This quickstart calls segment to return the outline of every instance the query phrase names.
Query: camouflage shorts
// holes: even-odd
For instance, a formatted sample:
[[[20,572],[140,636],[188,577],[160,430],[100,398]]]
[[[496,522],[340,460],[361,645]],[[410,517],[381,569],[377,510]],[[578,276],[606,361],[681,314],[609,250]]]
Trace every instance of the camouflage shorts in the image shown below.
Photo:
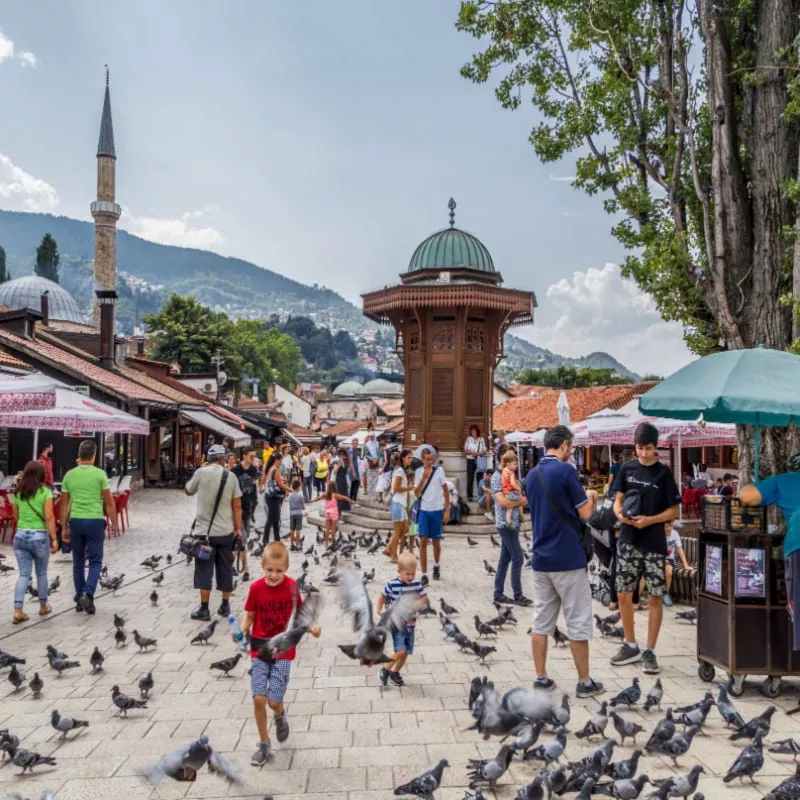
[[[616,590],[620,593],[633,593],[641,576],[645,578],[647,592],[654,597],[664,596],[666,590],[665,573],[665,555],[643,551],[635,546],[620,540],[617,544],[618,552],[618,557],[616,577]]]

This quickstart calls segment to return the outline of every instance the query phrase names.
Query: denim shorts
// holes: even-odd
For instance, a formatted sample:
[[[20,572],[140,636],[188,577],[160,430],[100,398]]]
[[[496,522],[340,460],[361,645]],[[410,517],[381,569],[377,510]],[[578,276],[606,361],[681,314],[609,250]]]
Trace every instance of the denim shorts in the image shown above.
[[[298,515],[291,514],[289,519],[290,525],[290,531],[301,531],[303,526],[303,518],[302,514]]]
[[[405,522],[408,518],[407,510],[405,506],[398,502],[390,502],[390,508],[391,520],[393,523],[398,522]]]
[[[265,662],[257,658],[251,658],[251,692],[253,697],[262,696],[275,703],[282,703],[289,682],[291,670],[291,660],[285,659],[278,660],[271,664]]]
[[[393,631],[393,644],[395,652],[404,651],[409,655],[413,654],[415,637],[415,627],[408,627],[404,630],[400,631]]]

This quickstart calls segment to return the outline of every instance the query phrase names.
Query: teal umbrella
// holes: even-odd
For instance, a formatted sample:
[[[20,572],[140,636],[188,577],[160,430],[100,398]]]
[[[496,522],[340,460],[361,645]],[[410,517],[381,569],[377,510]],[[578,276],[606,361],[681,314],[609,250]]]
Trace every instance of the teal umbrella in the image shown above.
[[[800,357],[786,352],[760,347],[756,348],[722,352],[701,358],[679,370],[640,398],[639,407],[643,414],[680,419],[694,420],[701,416],[707,421],[751,425],[755,427],[755,453],[754,476],[759,479],[760,426],[788,427],[793,421],[800,421]]]

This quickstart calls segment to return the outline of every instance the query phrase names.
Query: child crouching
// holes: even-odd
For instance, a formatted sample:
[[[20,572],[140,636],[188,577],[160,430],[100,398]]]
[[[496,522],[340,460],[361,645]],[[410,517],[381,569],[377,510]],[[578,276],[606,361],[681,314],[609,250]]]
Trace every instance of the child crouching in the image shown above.
[[[273,663],[267,663],[257,657],[258,651],[264,641],[284,631],[296,606],[299,610],[303,602],[296,582],[286,575],[289,564],[289,553],[281,542],[273,542],[265,549],[261,563],[264,576],[251,584],[245,605],[246,614],[241,627],[244,633],[251,632],[251,690],[253,698],[255,719],[259,735],[259,745],[250,762],[253,766],[263,766],[271,755],[271,746],[268,733],[267,706],[273,711],[277,742],[284,742],[289,736],[289,725],[283,700],[289,681],[292,662],[297,654],[294,648],[278,656]],[[308,632],[317,639],[322,631],[319,626],[309,626]]]

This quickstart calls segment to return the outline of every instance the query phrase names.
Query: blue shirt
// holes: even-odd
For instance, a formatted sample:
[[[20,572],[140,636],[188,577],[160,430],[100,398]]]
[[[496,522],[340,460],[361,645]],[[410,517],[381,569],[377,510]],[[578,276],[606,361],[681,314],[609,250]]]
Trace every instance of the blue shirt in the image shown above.
[[[784,557],[800,549],[800,472],[791,472],[772,476],[754,484],[761,496],[763,505],[778,505],[782,510],[787,526],[787,532],[784,542]]]
[[[532,569],[539,572],[559,572],[585,568],[587,563],[578,531],[580,519],[576,509],[587,503],[588,499],[573,466],[560,460],[554,456],[545,456],[538,467],[553,501],[565,516],[575,520],[572,524],[563,519],[552,505],[544,491],[535,469],[530,470],[526,478],[526,494],[530,508],[533,528],[532,545]]]
[[[495,520],[497,531],[504,530],[507,523],[518,530],[521,528],[521,521],[520,508],[507,509],[501,506],[496,499],[496,495],[502,492],[502,475],[501,471],[497,470],[492,475],[490,486],[493,498],[495,499]]]

